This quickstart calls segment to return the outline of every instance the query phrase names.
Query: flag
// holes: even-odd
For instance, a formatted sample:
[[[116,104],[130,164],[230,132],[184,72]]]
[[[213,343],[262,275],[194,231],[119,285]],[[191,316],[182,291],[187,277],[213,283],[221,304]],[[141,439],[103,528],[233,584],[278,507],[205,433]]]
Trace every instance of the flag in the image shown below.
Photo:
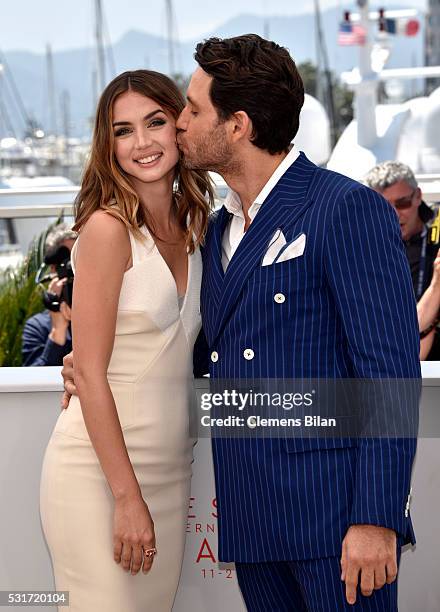
[[[390,34],[396,34],[397,32],[397,24],[395,19],[387,18],[385,20],[385,31],[389,33]]]
[[[363,27],[359,25],[350,23],[349,21],[344,21],[339,24],[338,39],[338,44],[343,46],[358,45],[364,45],[366,41],[366,33]]]
[[[420,26],[418,20],[414,19],[402,18],[395,19],[389,18],[383,18],[383,31],[385,31],[389,34],[397,35],[414,36],[418,33]]]
[[[415,19],[408,19],[405,25],[405,30],[404,32],[406,36],[415,36],[418,32],[420,28],[419,20]]]

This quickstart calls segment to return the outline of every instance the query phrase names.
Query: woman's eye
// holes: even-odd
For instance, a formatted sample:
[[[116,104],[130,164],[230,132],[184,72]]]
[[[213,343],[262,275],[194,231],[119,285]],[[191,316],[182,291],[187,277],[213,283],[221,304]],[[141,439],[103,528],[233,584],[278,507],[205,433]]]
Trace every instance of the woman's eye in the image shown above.
[[[128,128],[121,128],[117,130],[114,135],[116,136],[114,137],[122,136],[130,132]]]
[[[155,119],[150,122],[149,127],[154,127],[163,125],[166,123],[165,120],[161,119]]]
[[[192,116],[197,116],[198,114],[198,112],[194,111],[190,111]]]

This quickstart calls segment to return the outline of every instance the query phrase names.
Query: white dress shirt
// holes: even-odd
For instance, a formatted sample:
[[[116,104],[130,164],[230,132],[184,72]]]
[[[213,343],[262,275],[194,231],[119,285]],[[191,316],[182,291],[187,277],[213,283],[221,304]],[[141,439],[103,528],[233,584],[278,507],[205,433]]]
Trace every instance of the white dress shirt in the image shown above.
[[[230,188],[223,203],[228,212],[233,215],[224,232],[222,240],[222,263],[224,272],[245,234],[244,228],[245,224],[245,220],[242,208],[242,204],[238,194]],[[266,198],[287,170],[295,161],[300,154],[292,147],[287,155],[275,170],[250,207],[248,213],[251,223],[257,214]]]

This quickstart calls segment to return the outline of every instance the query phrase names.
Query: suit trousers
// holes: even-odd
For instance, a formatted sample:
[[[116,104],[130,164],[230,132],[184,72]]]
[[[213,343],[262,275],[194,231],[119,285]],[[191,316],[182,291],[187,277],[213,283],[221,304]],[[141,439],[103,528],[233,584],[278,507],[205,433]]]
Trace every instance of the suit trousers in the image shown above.
[[[376,591],[369,597],[362,596],[358,587],[356,604],[352,606],[347,603],[345,595],[345,584],[341,580],[340,557],[329,557],[320,559],[258,563],[236,563],[236,572],[239,586],[248,612],[350,612],[366,611],[373,612],[397,612],[397,581]],[[400,545],[397,557],[400,562]]]

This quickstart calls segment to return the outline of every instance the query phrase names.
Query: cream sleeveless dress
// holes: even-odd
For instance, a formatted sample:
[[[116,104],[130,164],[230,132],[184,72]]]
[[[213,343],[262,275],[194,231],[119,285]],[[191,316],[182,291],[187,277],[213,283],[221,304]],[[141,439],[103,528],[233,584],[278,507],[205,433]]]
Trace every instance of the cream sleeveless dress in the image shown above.
[[[132,576],[113,561],[113,498],[86,430],[78,397],[72,397],[68,409],[60,414],[46,450],[42,472],[40,504],[42,524],[52,559],[57,590],[70,591],[70,606],[59,609],[76,612],[169,612],[172,607],[181,569],[189,498],[193,441],[189,437],[189,403],[192,390],[192,351],[200,326],[199,300],[202,268],[200,251],[188,256],[188,285],[180,310],[175,280],[146,229],[146,244],[130,236],[134,265],[124,275],[119,302],[114,346],[108,370],[108,378],[115,401],[128,452],[145,500],[153,517],[158,551],[150,573]],[[81,247],[79,237],[72,252],[73,266],[76,249]]]

